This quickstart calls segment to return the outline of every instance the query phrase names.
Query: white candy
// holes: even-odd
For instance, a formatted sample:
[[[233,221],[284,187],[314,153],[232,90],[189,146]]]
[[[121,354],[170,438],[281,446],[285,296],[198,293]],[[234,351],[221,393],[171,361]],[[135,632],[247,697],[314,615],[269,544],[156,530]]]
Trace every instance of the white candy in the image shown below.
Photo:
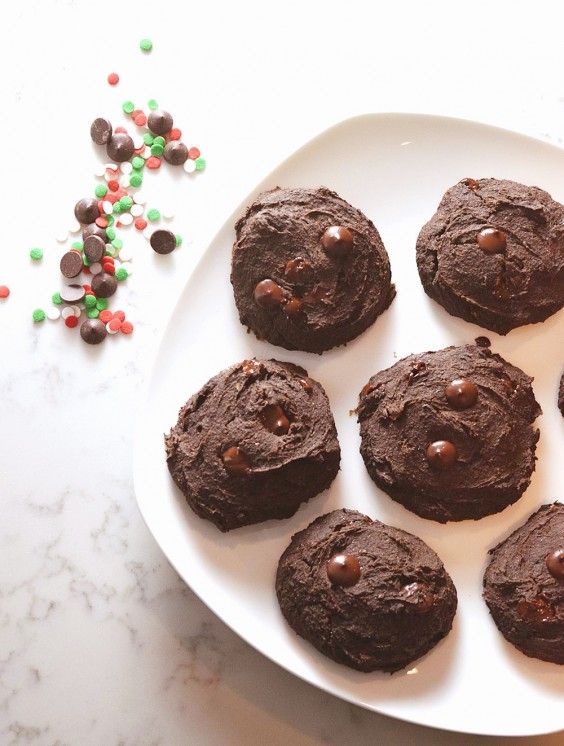
[[[147,200],[145,194],[141,191],[140,191],[133,195],[133,199],[136,204],[140,204],[143,205],[145,204]]]
[[[142,136],[140,135],[134,135],[132,139],[133,139],[134,146],[136,150],[144,146],[144,141]]]
[[[184,164],[183,168],[184,168],[185,172],[189,173],[189,174],[194,172],[196,168],[195,162],[196,161],[191,159],[187,159]]]
[[[120,170],[122,174],[131,174],[133,168],[131,163],[127,161],[120,163]]]
[[[105,170],[117,170],[118,168],[117,164],[113,163],[105,163],[104,166]]]
[[[61,230],[61,232],[57,234],[56,238],[57,242],[62,243],[66,242],[66,241],[68,237],[68,231],[62,232]]]
[[[73,221],[70,227],[69,231],[74,234],[78,233],[81,229],[80,223],[77,220]]]
[[[138,217],[144,214],[144,208],[142,204],[133,204],[130,210],[130,214],[134,217]]]
[[[119,253],[119,258],[122,263],[125,262],[129,262],[131,261],[133,257],[133,253],[130,247],[123,246]]]
[[[149,241],[153,232],[153,228],[149,226],[143,230],[143,236]]]
[[[98,262],[94,262],[96,263],[91,264],[90,269],[92,275],[96,275],[102,272],[103,270],[102,264]]]
[[[59,319],[61,315],[61,312],[58,307],[53,306],[55,307],[50,308],[46,311],[46,315],[48,319],[53,320],[53,321]]]
[[[118,329],[114,329],[110,328],[110,323],[109,321],[106,325],[106,329],[108,333],[112,335],[117,333],[120,330]]]
[[[66,307],[62,309],[61,315],[63,319],[67,319],[68,318],[75,315],[72,307],[70,306],[66,306]]]
[[[129,182],[130,178],[128,174],[123,174],[120,178],[119,182],[122,187],[127,188],[129,187]]]
[[[79,306],[77,305],[72,305],[71,308],[75,317],[79,318],[81,314],[81,310]]]
[[[149,146],[145,146],[142,156],[146,159],[148,159],[150,156],[151,158],[151,149]]]
[[[130,213],[126,212],[125,212],[121,214],[119,219],[122,225],[126,226],[131,225],[133,221],[133,217]]]
[[[168,220],[172,220],[174,217],[174,212],[173,212],[169,209],[165,209],[162,213],[164,219]]]
[[[106,168],[104,164],[99,164],[95,167],[94,171],[94,175],[97,177],[103,177],[105,174]]]
[[[110,201],[106,200],[104,200],[102,204],[102,208],[105,214],[109,215],[112,214],[113,210],[113,205]]]

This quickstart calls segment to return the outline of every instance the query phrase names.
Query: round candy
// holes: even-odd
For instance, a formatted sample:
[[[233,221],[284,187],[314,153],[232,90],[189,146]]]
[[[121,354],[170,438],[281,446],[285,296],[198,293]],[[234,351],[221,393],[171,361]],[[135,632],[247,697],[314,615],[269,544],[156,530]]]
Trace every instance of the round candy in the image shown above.
[[[81,254],[78,251],[72,250],[64,254],[60,261],[60,270],[63,275],[68,278],[73,278],[79,275],[83,268],[83,262]]]
[[[188,157],[188,150],[185,144],[177,140],[172,140],[164,147],[163,158],[169,163],[173,165],[180,165],[184,164]]]
[[[98,202],[96,198],[83,198],[77,202],[74,208],[74,214],[79,223],[85,225],[94,223],[100,214],[98,206]]]
[[[164,135],[172,129],[173,123],[173,118],[169,113],[163,110],[151,111],[148,117],[148,126],[152,133],[158,135]]]
[[[338,554],[329,559],[326,565],[327,575],[332,584],[344,587],[349,587],[355,585],[358,581],[360,577],[360,564],[358,559],[355,555],[345,554]]]
[[[98,298],[103,299],[110,297],[116,292],[117,286],[117,281],[114,276],[106,272],[102,272],[95,275],[92,280],[92,290]]]
[[[107,143],[106,148],[108,156],[119,163],[129,160],[134,155],[135,147],[132,139],[128,134],[122,133],[117,133],[112,136]]]
[[[91,137],[94,143],[98,145],[104,145],[109,141],[112,135],[112,124],[106,119],[100,117],[95,119],[92,123],[90,130]]]
[[[170,254],[176,247],[176,242],[174,233],[165,229],[158,229],[152,233],[150,240],[150,244],[154,251],[159,254]]]

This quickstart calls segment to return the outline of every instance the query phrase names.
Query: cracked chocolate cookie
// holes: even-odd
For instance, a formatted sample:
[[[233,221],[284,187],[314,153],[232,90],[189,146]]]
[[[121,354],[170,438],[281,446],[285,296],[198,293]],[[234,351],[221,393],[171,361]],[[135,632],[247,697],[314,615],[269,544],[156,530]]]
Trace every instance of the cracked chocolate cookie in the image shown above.
[[[557,502],[551,505],[544,505],[506,539],[490,551],[491,559],[484,576],[484,597],[496,625],[505,638],[526,655],[559,664],[564,664],[564,504]]]
[[[176,426],[165,439],[167,462],[170,473],[192,509],[201,517],[211,521],[222,531],[275,518],[280,519],[292,516],[301,504],[328,487],[339,471],[340,451],[335,425],[327,397],[321,385],[309,377],[304,369],[296,365],[269,360],[246,360],[217,374],[181,408]]]
[[[236,223],[236,241],[233,248],[231,278],[235,299],[241,322],[255,333],[257,337],[288,349],[319,353],[352,340],[371,325],[390,304],[395,295],[388,256],[378,232],[370,220],[335,193],[325,188],[311,189],[276,189],[261,194]]]
[[[412,355],[373,376],[361,391],[358,409],[361,438],[361,453],[370,476],[376,484],[395,500],[422,517],[441,522],[475,519],[501,511],[520,497],[528,486],[535,466],[535,448],[540,433],[532,424],[541,411],[531,387],[532,378],[487,348],[466,345]]]
[[[545,320],[564,306],[564,207],[553,200],[547,192],[511,181],[489,178],[479,180],[465,179],[448,190],[443,197],[435,214],[420,232],[416,247],[417,265],[425,292],[453,315],[505,335],[516,327]]]
[[[420,539],[406,532],[383,524],[355,511],[343,509],[333,511],[314,520],[306,529],[295,534],[280,559],[276,579],[276,591],[282,613],[294,631],[331,659],[355,669],[366,672],[377,670],[392,672],[401,669],[433,648],[450,631],[457,606],[457,593],[452,581],[436,553]]]

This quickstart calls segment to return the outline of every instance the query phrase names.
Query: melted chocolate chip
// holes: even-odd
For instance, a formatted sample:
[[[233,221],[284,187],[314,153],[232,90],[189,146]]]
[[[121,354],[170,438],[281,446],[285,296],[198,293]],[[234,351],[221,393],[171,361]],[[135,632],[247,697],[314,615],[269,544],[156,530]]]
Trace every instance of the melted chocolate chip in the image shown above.
[[[491,346],[491,342],[489,338],[485,336],[479,336],[475,338],[475,344],[479,347],[485,348],[489,348]]]
[[[564,548],[560,548],[549,554],[546,558],[546,566],[551,575],[557,580],[564,581]]]
[[[426,364],[422,361],[418,361],[412,365],[411,369],[409,373],[408,378],[410,382],[416,378],[421,376],[425,372],[426,368]]]
[[[222,457],[224,467],[229,474],[233,476],[246,476],[250,471],[250,465],[246,455],[243,450],[236,446],[233,446],[228,448],[223,452]]]
[[[361,388],[360,397],[362,398],[370,394],[374,389],[374,387],[371,382],[369,382],[364,385],[362,389]]]
[[[299,379],[298,379],[300,384],[309,396],[313,393],[313,387],[310,380],[307,378],[301,378]]]
[[[470,189],[475,190],[478,186],[478,181],[472,178],[468,178],[464,180],[464,182]]]
[[[276,282],[270,279],[261,280],[255,287],[254,292],[254,300],[261,308],[268,309],[272,309],[280,307],[284,301],[284,291]]]
[[[520,600],[517,606],[517,612],[522,619],[529,622],[537,624],[551,621],[555,616],[555,612],[554,608],[541,594],[530,600]]]
[[[322,246],[327,254],[333,258],[344,258],[352,251],[353,245],[353,236],[351,232],[348,228],[341,226],[330,226],[324,233],[321,239]]]
[[[285,267],[285,275],[290,282],[298,283],[307,273],[311,269],[311,265],[308,261],[301,257],[297,257],[288,261]]]
[[[246,360],[241,364],[241,368],[245,375],[252,375],[258,373],[261,367],[259,362],[255,360]]]
[[[357,557],[353,555],[343,554],[337,554],[330,559],[326,564],[326,570],[329,580],[332,584],[344,587],[349,587],[355,585],[358,581],[360,577],[360,564]]]
[[[473,382],[467,379],[459,378],[450,382],[445,388],[445,395],[448,402],[454,409],[463,410],[472,407],[476,403],[478,396],[478,388]]]
[[[457,461],[457,450],[452,442],[444,440],[439,440],[430,444],[426,450],[426,458],[432,469],[439,470],[444,470],[452,466]]]
[[[285,303],[283,309],[286,315],[291,317],[295,317],[300,315],[302,311],[302,301],[296,297],[292,297]]]
[[[426,613],[431,609],[434,603],[434,597],[425,584],[417,582],[414,582],[404,586],[403,590],[407,598],[411,601],[415,601],[415,610],[420,613]]]
[[[260,417],[261,420],[266,429],[276,435],[283,435],[287,433],[290,427],[290,422],[282,407],[276,404],[268,405],[262,410]]]
[[[479,247],[484,253],[491,254],[503,252],[505,250],[507,241],[506,239],[506,235],[503,231],[490,227],[485,227],[477,235],[476,239]]]

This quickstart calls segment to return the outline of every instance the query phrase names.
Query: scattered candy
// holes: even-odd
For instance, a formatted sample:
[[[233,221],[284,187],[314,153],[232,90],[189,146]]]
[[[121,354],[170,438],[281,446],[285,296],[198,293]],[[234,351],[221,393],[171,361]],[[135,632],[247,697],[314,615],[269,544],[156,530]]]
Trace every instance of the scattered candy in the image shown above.
[[[49,320],[57,320],[59,319],[61,315],[61,311],[56,307],[52,307],[47,310],[46,315]]]
[[[30,251],[30,258],[34,261],[40,261],[43,257],[43,250],[39,248],[32,248]]]
[[[108,75],[107,80],[110,85],[115,86],[119,81],[119,76],[117,73],[113,72]]]
[[[9,287],[4,285],[0,285],[0,298],[2,299],[6,299],[10,296],[10,291]]]
[[[83,285],[74,284],[63,287],[58,295],[61,300],[67,303],[75,303],[81,301],[85,296],[85,291]]]
[[[78,319],[76,316],[72,315],[64,319],[66,327],[72,328],[76,327],[78,324]]]
[[[45,320],[46,315],[44,311],[41,309],[35,309],[32,314],[33,321],[37,323],[37,322],[41,322]]]
[[[161,216],[160,213],[157,209],[153,208],[147,212],[147,219],[151,222],[155,222],[159,220]]]
[[[153,44],[151,40],[147,38],[145,38],[140,41],[139,45],[141,50],[145,52],[148,52],[152,50]]]
[[[170,254],[176,247],[176,239],[174,233],[168,230],[160,229],[152,233],[150,240],[150,244],[154,251],[159,254]]]

